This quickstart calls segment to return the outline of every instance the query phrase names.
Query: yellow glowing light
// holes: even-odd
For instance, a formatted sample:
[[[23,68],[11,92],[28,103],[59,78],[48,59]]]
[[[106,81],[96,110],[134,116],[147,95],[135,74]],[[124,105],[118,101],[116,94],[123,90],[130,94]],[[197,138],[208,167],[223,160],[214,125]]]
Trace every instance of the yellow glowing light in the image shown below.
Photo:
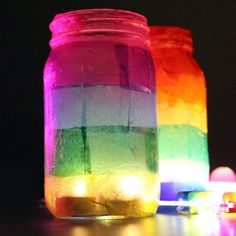
[[[158,178],[156,174],[140,174],[139,176],[135,175],[124,175],[123,173],[118,175],[114,174],[104,175],[97,175],[95,174],[80,176],[63,177],[49,176],[45,179],[45,186],[47,186],[45,193],[46,202],[51,211],[57,216],[69,213],[75,215],[75,214],[79,215],[86,214],[92,210],[94,215],[109,215],[120,214],[120,216],[127,215],[133,216],[139,214],[141,217],[143,214],[148,215],[156,211],[158,203],[159,187],[157,186]],[[71,207],[64,208],[65,203]],[[55,186],[55,188],[51,188],[50,186]]]
[[[87,186],[85,181],[81,179],[82,180],[78,180],[75,182],[74,193],[76,196],[84,196],[87,192]]]
[[[143,189],[143,183],[142,179],[137,176],[123,176],[120,181],[121,191],[122,189],[123,194],[127,196],[128,197],[136,196],[141,194]]]
[[[219,216],[222,218],[230,218],[235,219],[236,217],[236,213],[230,213],[224,212],[226,213],[223,213]]]
[[[224,202],[230,203],[231,202],[236,203],[236,192],[226,192],[226,194],[225,192],[223,196]]]

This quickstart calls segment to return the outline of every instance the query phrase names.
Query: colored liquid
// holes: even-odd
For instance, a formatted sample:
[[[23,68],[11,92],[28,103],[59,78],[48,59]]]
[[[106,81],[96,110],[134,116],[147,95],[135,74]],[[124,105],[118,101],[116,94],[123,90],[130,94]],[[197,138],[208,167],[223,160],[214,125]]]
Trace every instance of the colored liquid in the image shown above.
[[[56,130],[56,159],[52,174],[56,176],[71,176],[75,175],[97,173],[101,174],[105,173],[129,170],[131,172],[142,171],[146,171],[155,173],[157,169],[156,157],[157,133],[156,129],[150,128],[131,128],[120,126],[100,126],[96,127],[85,127]]]
[[[158,205],[158,198],[159,192],[157,179],[157,175],[150,173],[151,174],[136,173],[136,175],[132,175],[123,173],[119,174],[110,173],[105,175],[97,174],[82,175],[69,177],[45,176],[45,197],[47,205],[50,210],[55,216],[63,218],[90,216],[96,217],[101,216],[108,216],[111,218],[138,217],[143,216],[148,216],[154,214]]]
[[[46,138],[45,185],[45,196],[48,207],[55,216],[65,218],[71,217],[98,216],[126,217],[145,216],[155,213],[158,202],[159,188],[157,172],[157,131],[155,117],[155,98],[153,94],[135,90],[130,90],[116,86],[100,86],[59,88],[51,91],[52,100],[51,111],[53,115],[49,116],[45,132]]]
[[[162,160],[166,160],[170,159],[173,160],[177,159],[181,161],[182,160],[188,160],[197,161],[201,162],[208,163],[207,135],[207,134],[201,131],[200,129],[190,125],[184,125],[161,125],[158,131],[159,150],[158,151]]]
[[[56,160],[51,175],[45,177],[46,200],[49,207],[57,217],[91,216],[104,215],[127,216],[140,216],[149,215],[153,213],[157,207],[158,187],[156,171],[157,168],[155,148],[157,144],[156,137],[156,129],[138,128],[129,128],[120,126],[116,127],[86,127],[57,130],[55,133],[56,147]],[[122,178],[126,178],[126,182],[130,180],[129,187],[122,186]]]

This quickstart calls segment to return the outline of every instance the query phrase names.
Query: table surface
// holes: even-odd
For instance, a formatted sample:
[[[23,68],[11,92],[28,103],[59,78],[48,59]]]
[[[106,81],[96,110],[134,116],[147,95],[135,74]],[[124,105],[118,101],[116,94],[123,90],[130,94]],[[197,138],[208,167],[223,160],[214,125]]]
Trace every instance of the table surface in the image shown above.
[[[176,212],[159,213],[152,217],[121,220],[102,220],[96,221],[92,220],[88,221],[70,220],[64,220],[54,219],[48,212],[44,206],[40,206],[30,214],[30,217],[24,217],[9,221],[4,227],[0,227],[0,235],[3,236],[11,236],[15,235],[24,236],[98,236],[157,236],[161,235],[168,236],[180,235],[195,236],[203,236],[207,235],[214,236],[220,235],[221,236],[232,236],[236,235],[236,216],[231,215],[231,217],[220,217],[214,214],[190,215],[180,215]],[[0,226],[4,225],[0,223]]]

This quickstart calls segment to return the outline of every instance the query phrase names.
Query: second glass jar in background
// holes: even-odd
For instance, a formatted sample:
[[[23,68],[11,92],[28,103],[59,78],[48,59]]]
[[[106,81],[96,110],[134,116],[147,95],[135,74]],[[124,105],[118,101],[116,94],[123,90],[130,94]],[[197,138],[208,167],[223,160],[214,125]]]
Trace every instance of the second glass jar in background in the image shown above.
[[[203,191],[205,183],[208,181],[209,175],[208,145],[207,142],[207,119],[205,78],[203,72],[195,60],[192,55],[193,51],[192,39],[190,31],[182,28],[174,27],[164,27],[152,26],[150,34],[151,38],[151,49],[156,69],[156,78],[158,90],[158,141],[159,173],[161,184],[161,200],[176,200],[178,191]]]
[[[149,49],[148,32],[146,18],[138,14],[126,11],[105,9],[93,9],[74,11],[57,15],[50,25],[52,36],[50,43],[52,49],[46,64],[44,72],[45,119],[45,197],[48,208],[55,217],[64,218],[94,216],[92,217],[106,216],[110,218],[137,217],[152,215],[157,210],[159,191],[157,152],[157,134],[155,80],[154,68]]]

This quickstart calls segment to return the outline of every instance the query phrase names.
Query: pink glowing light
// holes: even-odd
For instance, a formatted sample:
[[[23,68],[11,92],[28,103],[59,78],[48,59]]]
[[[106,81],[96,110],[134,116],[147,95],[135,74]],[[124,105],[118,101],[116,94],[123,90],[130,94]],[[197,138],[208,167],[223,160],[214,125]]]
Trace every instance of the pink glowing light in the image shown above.
[[[230,168],[228,167],[219,167],[215,169],[211,172],[210,177],[210,181],[214,181],[214,182],[218,181],[223,182],[236,182],[236,176],[235,172]]]

